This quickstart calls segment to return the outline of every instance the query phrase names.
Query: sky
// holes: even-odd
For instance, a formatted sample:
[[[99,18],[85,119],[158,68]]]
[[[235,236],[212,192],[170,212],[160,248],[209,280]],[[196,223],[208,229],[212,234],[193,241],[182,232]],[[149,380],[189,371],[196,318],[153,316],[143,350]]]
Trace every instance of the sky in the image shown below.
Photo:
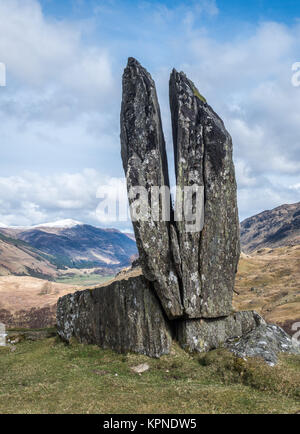
[[[136,57],[150,72],[156,83],[161,109],[172,181],[174,182],[171,127],[168,98],[168,81],[172,67],[184,71],[223,120],[233,140],[240,220],[284,203],[298,203],[300,194],[300,87],[292,84],[292,65],[300,60],[300,4],[298,0],[254,0],[250,2],[233,0],[166,1],[104,0],[0,0],[0,61],[6,65],[6,87],[0,87],[0,225],[30,225],[70,218],[99,226],[112,226],[124,230],[131,230],[130,222],[106,221],[97,212],[99,187],[119,185],[124,176],[120,154],[119,123],[121,95],[121,78],[128,57]]]

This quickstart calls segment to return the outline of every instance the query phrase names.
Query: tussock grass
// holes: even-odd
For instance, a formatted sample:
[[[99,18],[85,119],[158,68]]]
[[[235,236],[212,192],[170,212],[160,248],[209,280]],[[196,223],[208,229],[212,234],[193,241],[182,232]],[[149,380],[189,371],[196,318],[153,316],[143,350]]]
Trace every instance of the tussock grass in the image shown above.
[[[299,358],[283,357],[278,368],[269,368],[259,360],[246,363],[237,359],[225,350],[217,350],[203,356],[187,354],[175,344],[170,355],[157,359],[150,359],[145,356],[133,354],[122,355],[93,346],[85,346],[72,341],[71,345],[65,345],[56,338],[52,338],[39,341],[24,341],[16,345],[16,349],[13,353],[6,347],[0,347],[0,413],[187,413],[295,413],[300,410],[299,397]],[[131,367],[145,362],[150,365],[150,369],[140,375],[132,372]]]
[[[217,375],[224,384],[241,384],[263,392],[274,394],[282,395],[294,398],[300,402],[300,356],[286,355],[282,356],[277,366],[271,367],[263,362],[258,358],[250,358],[246,361],[236,357],[227,350],[219,349],[199,356],[199,363],[203,366],[210,367],[213,372]]]

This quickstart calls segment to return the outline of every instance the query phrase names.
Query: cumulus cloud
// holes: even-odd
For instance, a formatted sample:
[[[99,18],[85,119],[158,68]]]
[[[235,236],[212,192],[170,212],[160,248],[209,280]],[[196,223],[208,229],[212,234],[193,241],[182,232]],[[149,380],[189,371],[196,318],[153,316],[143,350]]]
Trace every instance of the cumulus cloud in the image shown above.
[[[85,169],[81,172],[75,173],[62,173],[44,176],[34,172],[26,172],[20,176],[0,177],[1,206],[0,219],[1,224],[16,226],[28,226],[43,223],[50,220],[54,221],[69,218],[96,225],[104,225],[109,226],[118,220],[118,213],[114,216],[107,216],[105,207],[101,205],[104,199],[110,203],[110,208],[114,208],[116,199],[123,204],[127,205],[126,184],[123,178],[111,178],[102,175],[93,169]],[[127,228],[131,221],[125,215],[119,223],[120,228]]]
[[[99,99],[112,90],[113,84],[111,66],[109,54],[105,48],[100,46],[85,46],[82,42],[82,34],[83,30],[80,25],[72,24],[66,21],[47,20],[44,16],[40,4],[35,0],[11,0],[0,2],[0,26],[1,30],[0,49],[0,56],[3,62],[7,64],[9,74],[20,83],[34,87],[43,87],[47,85],[62,86],[70,91],[88,93],[88,98],[98,94]]]
[[[206,34],[197,35],[198,31],[191,31],[187,39],[179,40],[180,48],[186,47],[185,57],[178,62],[177,69],[185,71],[193,80],[209,102],[221,116],[233,138],[236,169],[239,192],[240,217],[244,218],[259,211],[286,203],[299,201],[299,192],[289,187],[292,182],[299,178],[300,168],[300,131],[298,126],[300,119],[300,89],[291,86],[291,66],[297,58],[298,51],[297,46],[300,34],[300,28],[298,24],[289,28],[281,23],[265,22],[253,27],[251,36],[238,38],[229,42],[217,40]],[[168,72],[161,70],[160,86],[166,82]],[[167,108],[167,92],[162,93]],[[169,128],[168,133],[168,142],[171,143],[171,132]],[[169,123],[166,112],[163,110],[166,122]]]
[[[119,115],[121,92],[121,75],[127,56],[136,56],[151,72],[157,84],[170,162],[172,171],[172,142],[168,95],[168,81],[171,67],[185,71],[208,101],[221,116],[233,138],[240,213],[241,218],[286,202],[299,201],[300,143],[300,89],[291,85],[291,65],[298,60],[300,25],[296,22],[288,27],[284,23],[272,22],[250,23],[246,30],[225,38],[218,33],[218,15],[222,21],[222,5],[213,0],[206,0],[184,3],[176,2],[168,7],[161,2],[140,2],[136,5],[113,0],[100,2],[89,12],[85,2],[77,6],[84,8],[86,20],[55,19],[45,15],[38,0],[0,0],[0,61],[7,64],[7,87],[1,89],[0,110],[1,164],[0,194],[1,208],[0,221],[9,224],[33,224],[58,218],[72,218],[96,223],[97,191],[98,185],[110,179],[122,176],[119,139]]]

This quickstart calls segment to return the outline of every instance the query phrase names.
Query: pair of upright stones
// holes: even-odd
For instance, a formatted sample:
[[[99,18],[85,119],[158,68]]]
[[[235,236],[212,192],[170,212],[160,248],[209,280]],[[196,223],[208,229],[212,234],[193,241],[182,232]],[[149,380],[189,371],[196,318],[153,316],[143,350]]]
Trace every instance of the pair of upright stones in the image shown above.
[[[190,223],[182,211],[180,221],[174,221],[174,214],[171,209],[170,221],[154,220],[150,212],[147,220],[138,220],[133,223],[143,274],[154,286],[157,295],[167,316],[171,320],[181,318],[213,318],[226,316],[232,312],[232,298],[235,276],[240,252],[239,241],[239,228],[234,167],[232,160],[232,141],[222,122],[184,73],[173,70],[170,79],[170,102],[175,160],[176,183],[183,195],[185,187],[200,187],[199,190],[204,192],[205,217],[203,230],[189,231]],[[121,145],[123,165],[126,174],[128,191],[134,187],[143,186],[149,194],[149,207],[151,207],[151,187],[169,186],[169,178],[165,143],[158,101],[154,82],[149,73],[133,58],[129,58],[123,77],[123,96],[121,112]],[[182,209],[182,195],[177,195],[175,209]],[[133,194],[128,200],[131,204],[136,199]],[[161,209],[163,200],[169,200],[167,196],[160,201]]]
[[[135,58],[129,58],[123,77],[123,92],[121,112],[121,152],[131,206],[137,197],[132,193],[135,187],[143,187],[147,192],[148,219],[136,219],[133,223],[143,274],[152,286],[168,319],[176,325],[177,337],[182,345],[190,350],[211,348],[222,341],[248,331],[255,326],[257,319],[251,311],[232,314],[232,299],[235,278],[240,252],[238,215],[235,173],[232,158],[232,140],[221,119],[207,103],[194,84],[184,73],[173,70],[170,77],[169,88],[177,193],[175,203],[176,214],[171,206],[169,195],[162,196],[158,202],[160,210],[160,219],[152,215],[153,199],[152,187],[170,187],[166,150],[159,105],[154,80]],[[202,193],[204,208],[204,226],[195,231],[191,229],[191,214],[185,214],[183,196],[187,193],[186,186]],[[163,220],[163,208],[171,208],[169,221]],[[202,201],[195,200],[194,207],[201,207]]]
[[[217,347],[230,338],[240,336],[256,327],[261,319],[253,312],[232,313],[232,298],[236,271],[240,252],[235,173],[232,158],[232,140],[220,118],[207,103],[195,86],[184,74],[173,70],[170,79],[170,102],[175,160],[176,183],[184,197],[187,186],[202,192],[204,208],[204,225],[196,230],[189,230],[191,223],[191,214],[181,213],[181,220],[174,211],[168,194],[153,198],[153,188],[170,187],[165,143],[159,106],[154,81],[148,72],[133,58],[129,58],[123,77],[123,92],[121,114],[121,151],[131,206],[136,200],[135,192],[142,187],[146,193],[147,219],[137,218],[133,222],[143,275],[115,282],[110,285],[65,296],[59,300],[57,314],[58,333],[67,341],[74,335],[82,342],[95,343],[104,348],[111,348],[121,352],[134,351],[156,357],[168,353],[174,336],[186,350],[204,351]],[[200,208],[202,203],[192,193],[191,208]],[[178,193],[174,209],[179,210],[185,199]],[[162,209],[170,207],[170,219],[162,217]],[[161,214],[152,213],[154,200]]]

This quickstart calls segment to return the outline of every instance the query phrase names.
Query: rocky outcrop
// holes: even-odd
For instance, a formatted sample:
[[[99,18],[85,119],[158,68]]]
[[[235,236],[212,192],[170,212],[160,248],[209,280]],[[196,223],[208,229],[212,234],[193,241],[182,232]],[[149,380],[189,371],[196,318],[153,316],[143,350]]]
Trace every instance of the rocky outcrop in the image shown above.
[[[183,74],[173,70],[170,80],[170,98],[177,184],[180,190],[176,200],[174,213],[169,195],[154,196],[153,189],[169,186],[166,152],[159,107],[154,83],[149,73],[134,58],[129,58],[123,77],[123,93],[121,113],[121,153],[126,177],[135,235],[139,252],[142,272],[132,269],[118,275],[117,279],[109,285],[64,296],[58,301],[57,316],[58,334],[67,342],[74,336],[81,342],[94,344],[121,352],[132,351],[154,357],[169,353],[172,339],[171,327],[181,347],[189,351],[201,352],[226,346],[242,357],[249,355],[262,355],[268,362],[273,360],[278,351],[291,351],[291,347],[283,331],[270,326],[254,311],[232,312],[232,298],[235,276],[240,253],[235,173],[232,158],[232,142],[223,122],[208,104],[192,82]],[[193,188],[191,208],[186,215],[185,198],[187,186]],[[200,213],[200,225],[194,230],[190,228],[199,222]],[[204,222],[201,212],[204,204]],[[199,191],[203,193],[199,202]],[[179,210],[183,211],[181,220]]]
[[[133,221],[133,225],[143,273],[148,280],[154,282],[155,289],[167,315],[171,319],[182,316],[183,312],[180,295],[179,282],[171,250],[171,240],[170,221],[165,221],[159,215],[159,221],[155,221],[155,217],[151,213],[151,188],[164,186],[169,187],[169,181],[165,143],[161,121],[160,111],[154,82],[148,72],[134,58],[129,58],[128,63],[123,75],[123,94],[121,112],[121,152],[124,170],[126,175],[128,191],[135,187],[146,187],[148,198],[145,209],[141,210],[146,219],[140,215],[138,221]],[[170,197],[160,199],[165,202],[159,206],[160,213],[165,209],[170,209]],[[135,201],[137,195],[129,196],[130,205]],[[176,244],[177,240],[173,238],[172,242]]]
[[[142,275],[128,279],[118,280],[107,286],[78,292],[64,296],[58,300],[57,311],[57,328],[59,336],[68,343],[73,336],[83,343],[96,344],[103,348],[109,348],[121,353],[125,353],[130,351],[154,357],[169,353],[172,338],[169,326],[164,316],[158,300],[149,282]]]
[[[240,311],[225,317],[214,319],[199,319],[182,321],[178,321],[177,326],[177,338],[181,346],[188,351],[191,352],[195,351],[200,353],[221,347],[228,339],[240,337],[249,332],[255,329],[262,324],[266,324],[262,317],[254,311]]]
[[[235,174],[232,159],[232,141],[221,120],[207,103],[190,80],[183,74],[173,70],[170,80],[170,97],[177,187],[181,189],[176,198],[176,213],[171,209],[169,222],[164,221],[161,213],[157,222],[150,213],[147,220],[139,219],[133,223],[143,271],[146,278],[154,282],[155,289],[169,319],[184,318],[215,318],[228,315],[232,310],[232,297],[236,270],[239,257],[239,227],[236,194]],[[130,193],[132,187],[141,186],[147,190],[147,212],[153,203],[152,187],[169,186],[169,182],[165,146],[155,85],[149,73],[134,59],[130,58],[123,76],[123,94],[121,114],[121,144],[123,164]],[[186,187],[197,189],[204,194],[192,194],[192,209],[188,215],[184,207],[187,193]],[[200,226],[195,230],[191,230],[191,224],[196,223],[196,210]],[[201,212],[205,197],[204,226],[202,231],[203,213]],[[135,196],[128,195],[130,204],[134,202]]]
[[[232,310],[232,298],[236,271],[240,253],[239,242],[239,225],[237,203],[235,173],[232,158],[232,140],[221,119],[207,103],[196,87],[183,73],[179,73],[173,70],[170,80],[170,102],[172,122],[176,176],[176,184],[182,189],[186,186],[200,186],[204,187],[205,207],[205,220],[202,232],[189,232],[186,227],[189,223],[185,218],[181,221],[177,222],[181,262],[183,301],[186,315],[190,318],[212,318],[228,315]]]
[[[278,362],[278,353],[300,354],[300,346],[298,342],[290,337],[283,329],[276,325],[262,323],[261,325],[248,333],[244,334],[240,339],[227,342],[225,346],[237,356],[246,360],[249,357],[258,357],[264,359],[269,365],[273,366]]]

